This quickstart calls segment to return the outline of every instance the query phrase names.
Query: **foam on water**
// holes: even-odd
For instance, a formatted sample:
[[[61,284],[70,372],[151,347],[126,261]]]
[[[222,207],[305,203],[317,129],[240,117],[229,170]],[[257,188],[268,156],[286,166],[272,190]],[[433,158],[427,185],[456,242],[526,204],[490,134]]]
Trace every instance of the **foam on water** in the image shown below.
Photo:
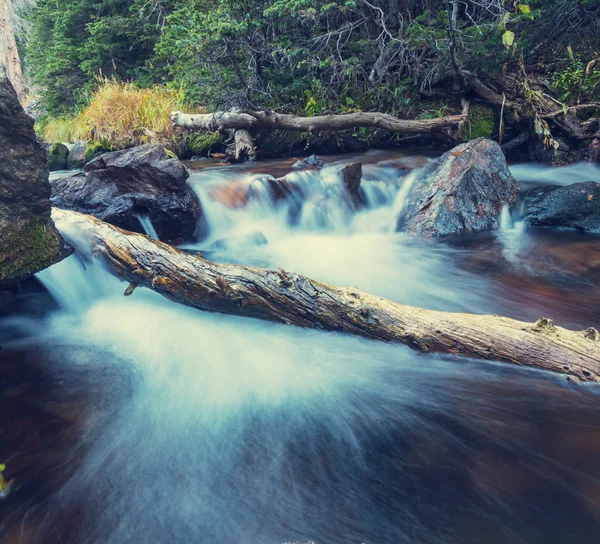
[[[594,181],[600,183],[600,166],[593,163],[582,163],[584,162],[561,167],[552,167],[535,163],[519,164],[510,166],[510,170],[515,178],[522,183],[534,184],[539,186],[548,185],[568,185],[574,183],[586,181]]]
[[[536,450],[536,425],[526,418],[541,407],[532,391],[543,391],[554,378],[539,379],[539,373],[418,354],[405,347],[247,319],[204,313],[178,305],[141,288],[125,299],[125,284],[107,273],[94,256],[84,234],[62,221],[57,226],[78,253],[38,275],[63,308],[43,321],[35,341],[54,352],[53,371],[67,384],[85,369],[102,364],[103,375],[98,387],[107,389],[105,405],[89,406],[88,423],[82,439],[83,461],[52,499],[37,534],[38,542],[211,542],[279,543],[315,539],[321,544],[428,542],[476,542],[496,532],[501,541],[519,541],[522,509],[503,492],[507,477],[496,490],[481,463],[502,468],[507,459],[525,458],[538,468],[540,481],[552,480],[559,469]],[[344,194],[337,164],[321,170],[293,172],[288,178],[299,186],[303,197],[280,202],[271,197],[264,175],[234,175],[250,190],[247,204],[236,209],[214,199],[210,188],[233,181],[229,170],[207,170],[192,175],[191,184],[201,200],[210,233],[193,247],[211,251],[212,258],[287,269],[340,285],[350,285],[412,305],[448,310],[497,312],[490,285],[476,268],[471,272],[457,267],[453,259],[458,252],[434,241],[420,241],[393,231],[419,171],[402,178],[393,167],[369,167],[365,210],[357,212]],[[506,209],[498,236],[509,260],[522,250],[527,239]],[[130,394],[115,398],[107,393],[115,383],[126,384]],[[508,389],[493,389],[508,374],[516,376]],[[537,524],[540,535],[562,535]],[[262,232],[267,244],[247,235]],[[517,439],[504,436],[516,428]],[[566,501],[563,511],[572,514]]]

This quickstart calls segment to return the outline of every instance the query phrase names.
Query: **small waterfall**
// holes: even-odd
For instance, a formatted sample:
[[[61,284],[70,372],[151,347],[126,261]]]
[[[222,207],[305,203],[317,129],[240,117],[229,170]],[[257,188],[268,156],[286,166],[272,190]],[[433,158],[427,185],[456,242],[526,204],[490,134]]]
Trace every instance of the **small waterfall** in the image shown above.
[[[505,231],[513,229],[513,223],[509,207],[506,205],[504,205],[501,212],[500,219],[500,230]]]
[[[148,215],[144,214],[137,214],[136,216],[140,224],[146,235],[156,240],[159,240],[159,237]]]
[[[409,198],[411,191],[417,180],[421,178],[422,173],[422,169],[415,169],[405,176],[404,179],[396,196],[392,208],[392,217],[389,226],[390,232],[396,232],[398,224],[403,218],[408,208]]]

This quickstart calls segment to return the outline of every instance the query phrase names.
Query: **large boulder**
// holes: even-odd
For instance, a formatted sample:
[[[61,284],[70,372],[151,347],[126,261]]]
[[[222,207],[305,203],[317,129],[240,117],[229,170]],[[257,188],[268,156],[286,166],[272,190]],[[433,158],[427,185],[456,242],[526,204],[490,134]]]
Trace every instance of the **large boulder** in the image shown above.
[[[86,153],[87,151],[87,146],[86,142],[79,141],[69,147],[69,153],[67,159],[67,169],[73,170],[82,169],[85,165],[87,161]]]
[[[404,183],[412,184],[400,193],[406,200],[400,207],[400,215],[397,219],[397,230],[405,230],[411,234],[429,237],[485,230],[498,227],[502,208],[514,204],[519,191],[519,185],[510,173],[504,156],[499,145],[491,140],[480,138],[458,146],[443,155],[440,159],[427,165],[423,170],[408,175]]]
[[[167,242],[179,240],[192,241],[196,239],[198,221],[201,215],[201,207],[186,182],[189,174],[184,165],[176,158],[172,158],[161,145],[146,145],[130,149],[103,154],[87,164],[83,173],[52,180],[52,202],[55,206],[88,214],[125,229],[137,232],[144,232],[139,217],[149,217],[160,239]]]
[[[565,186],[536,189],[529,192],[526,199],[526,221],[530,226],[569,228],[593,232],[600,232],[600,183],[590,181]]]
[[[18,100],[13,87],[0,68],[0,285],[6,285],[20,281],[57,262],[66,256],[72,251],[64,242],[55,228],[50,216],[51,212],[49,175],[46,150],[37,142],[32,119],[26,115]]]

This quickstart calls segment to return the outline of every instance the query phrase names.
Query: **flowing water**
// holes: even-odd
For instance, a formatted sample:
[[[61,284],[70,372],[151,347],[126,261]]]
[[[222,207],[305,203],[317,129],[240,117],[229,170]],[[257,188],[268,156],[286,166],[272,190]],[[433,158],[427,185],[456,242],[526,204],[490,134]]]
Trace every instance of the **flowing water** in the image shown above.
[[[79,253],[39,274],[56,306],[36,293],[23,293],[23,309],[0,319],[0,380],[9,394],[0,399],[0,451],[16,490],[0,504],[0,534],[3,542],[64,543],[265,543],[314,540],[317,544],[474,543],[594,543],[600,541],[600,392],[596,385],[573,387],[560,376],[498,364],[418,354],[405,347],[241,318],[204,313],[174,304],[147,290],[137,289],[131,297],[122,297],[125,286],[99,266],[83,235],[67,223],[57,225]],[[204,206],[206,228],[202,239],[188,246],[215,260],[285,269],[344,286],[352,286],[408,304],[436,309],[504,314],[529,321],[545,315],[570,328],[600,327],[600,237],[581,233],[525,229],[520,206],[504,211],[498,231],[440,241],[415,239],[394,231],[398,217],[407,209],[410,187],[429,158],[373,153],[363,156],[365,209],[358,213],[344,196],[337,169],[347,158],[327,165],[323,171],[301,170],[286,161],[194,171],[189,181]],[[564,178],[598,173],[580,164],[568,170],[531,166],[513,168],[526,186],[563,183]],[[271,178],[291,171],[287,179],[300,189],[284,200],[273,195]]]

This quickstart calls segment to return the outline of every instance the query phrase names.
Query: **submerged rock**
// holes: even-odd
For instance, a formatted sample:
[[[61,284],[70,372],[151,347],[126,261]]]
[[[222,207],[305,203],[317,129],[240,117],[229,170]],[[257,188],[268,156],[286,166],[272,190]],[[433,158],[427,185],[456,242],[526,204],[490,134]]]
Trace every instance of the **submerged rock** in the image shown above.
[[[208,249],[208,251],[231,251],[238,247],[244,247],[246,248],[254,246],[268,245],[268,240],[262,231],[254,231],[237,237],[225,238],[214,241]]]
[[[69,150],[67,146],[61,143],[55,143],[51,144],[48,150],[48,166],[50,171],[66,170],[68,166],[68,162]]]
[[[502,208],[514,204],[519,190],[519,185],[510,173],[504,156],[498,144],[488,139],[480,138],[458,146],[446,153],[439,159],[426,166],[418,175],[410,181],[413,185],[408,192],[401,214],[397,219],[397,230],[404,230],[414,235],[433,236],[449,235],[490,229],[498,227]]]
[[[317,155],[313,154],[303,161],[306,165],[318,168],[323,168],[324,164],[321,158]]]
[[[130,149],[104,154],[89,162],[82,173],[52,181],[52,201],[55,206],[92,215],[102,220],[128,230],[142,232],[139,216],[148,216],[160,239],[164,241],[182,240],[191,241],[196,239],[197,226],[201,213],[201,206],[186,183],[189,173],[185,167],[178,159],[170,157],[162,145],[146,145]]]
[[[0,285],[18,282],[59,261],[72,252],[59,235],[51,219],[50,186],[48,179],[48,167],[46,150],[37,141],[33,127],[34,121],[24,113],[13,88],[0,68]]]
[[[590,181],[569,185],[536,189],[529,192],[526,199],[526,222],[532,226],[570,228],[593,232],[600,232],[600,183]]]

